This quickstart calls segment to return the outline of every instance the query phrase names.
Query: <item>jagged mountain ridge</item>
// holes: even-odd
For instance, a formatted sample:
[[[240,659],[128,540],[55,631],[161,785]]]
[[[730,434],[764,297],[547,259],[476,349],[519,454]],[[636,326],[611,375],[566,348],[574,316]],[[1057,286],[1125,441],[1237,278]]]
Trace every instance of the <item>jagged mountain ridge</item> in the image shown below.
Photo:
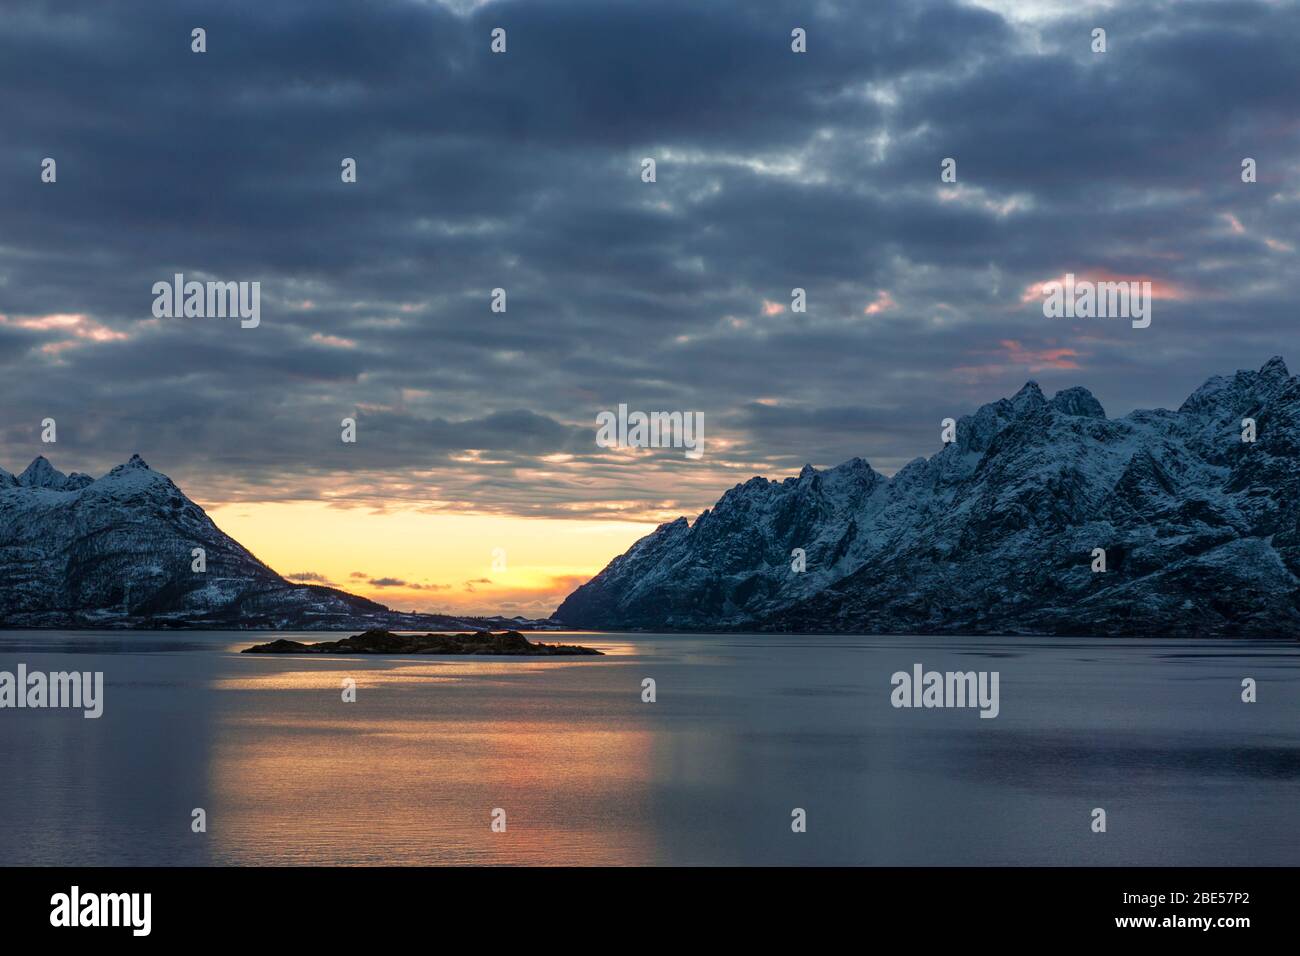
[[[1141,410],[1112,421],[1088,390],[1075,386],[1047,399],[1035,382],[958,420],[956,440],[928,459],[919,457],[887,479],[858,458],[824,472],[810,467],[783,482],[755,478],[730,490],[691,524],[682,518],[657,528],[563,601],[554,618],[569,626],[597,629],[744,630],[894,633],[1300,636],[1300,383],[1276,356],[1258,370],[1211,378],[1175,410]],[[1257,441],[1242,442],[1242,418],[1256,419]],[[1092,572],[1092,549],[1106,549],[1107,571]],[[807,551],[807,572],[790,570],[795,547]]]
[[[83,474],[64,475],[39,456],[17,477],[0,467],[0,627],[151,627],[319,630],[385,628],[391,630],[533,629],[538,621],[403,613],[335,588],[287,581],[224,532],[166,476],[153,470],[137,455],[97,480]],[[206,573],[192,571],[192,549],[205,550]]]

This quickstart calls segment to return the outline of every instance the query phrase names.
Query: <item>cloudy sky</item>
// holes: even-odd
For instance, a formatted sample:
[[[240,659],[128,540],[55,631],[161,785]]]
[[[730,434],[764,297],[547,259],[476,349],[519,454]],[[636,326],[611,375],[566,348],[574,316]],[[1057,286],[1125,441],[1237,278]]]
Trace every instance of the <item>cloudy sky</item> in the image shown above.
[[[1205,378],[1283,355],[1296,366],[1294,289],[1300,233],[1300,11],[1294,3],[821,2],[556,0],[513,2],[6,3],[0,26],[0,466],[17,471],[42,452],[59,468],[99,474],[138,451],[279,572],[331,582],[398,607],[542,613],[658,521],[698,513],[735,482],[863,457],[885,474],[939,449],[939,424],[1037,380],[1046,391],[1085,384],[1114,416],[1138,407],[1175,406]],[[1157,294],[1151,324],[1044,318],[1037,286],[1064,273],[1152,280]],[[596,447],[596,413],[618,407],[703,412],[706,454]],[[261,282],[261,326],[221,318],[154,318],[152,285],[179,272],[192,279]],[[57,419],[58,444],[40,443],[42,418]],[[357,443],[340,441],[342,417],[357,418]],[[791,313],[791,288],[807,289],[807,313]],[[957,159],[957,183],[939,181],[943,158]],[[358,182],[341,182],[342,158],[356,158]],[[793,28],[807,30],[807,54],[790,51]],[[192,28],[207,30],[207,53],[191,52]],[[57,183],[41,183],[43,158],[57,160]],[[1258,182],[1242,183],[1242,158],[1256,159]],[[495,287],[507,289],[507,312],[488,309]],[[495,27],[506,29],[507,53],[489,51]],[[1094,27],[1107,30],[1107,52],[1091,51]],[[641,181],[644,157],[656,159],[657,182]]]

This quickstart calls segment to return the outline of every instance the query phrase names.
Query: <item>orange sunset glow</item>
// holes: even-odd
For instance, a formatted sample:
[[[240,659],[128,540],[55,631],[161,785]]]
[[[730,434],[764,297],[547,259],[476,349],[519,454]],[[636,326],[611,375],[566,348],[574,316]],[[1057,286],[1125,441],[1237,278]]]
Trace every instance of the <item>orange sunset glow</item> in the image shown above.
[[[648,523],[422,512],[399,510],[377,513],[365,508],[336,508],[317,501],[217,504],[206,509],[217,525],[282,575],[298,581],[335,586],[399,610],[535,616],[548,616],[564,597],[655,526]],[[504,551],[504,562],[494,562],[494,549]]]

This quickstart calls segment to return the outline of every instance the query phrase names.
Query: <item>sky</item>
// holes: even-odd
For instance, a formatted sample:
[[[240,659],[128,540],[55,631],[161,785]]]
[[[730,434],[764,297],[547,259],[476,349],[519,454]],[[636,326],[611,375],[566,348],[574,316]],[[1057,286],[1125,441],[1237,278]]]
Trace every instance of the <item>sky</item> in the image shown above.
[[[1114,417],[1139,407],[1175,407],[1208,376],[1259,366],[1276,353],[1296,364],[1293,278],[1300,246],[1300,8],[1279,2],[822,2],[555,0],[515,2],[7,3],[0,24],[0,466],[16,472],[41,453],[61,470],[101,474],[136,452],[175,481],[225,529],[283,575],[333,584],[404,609],[542,614],[659,522],[696,514],[753,474],[776,479],[861,456],[884,475],[940,448],[940,424],[1036,381],[1048,392],[1084,384]],[[1069,273],[1153,282],[1152,323],[1044,317],[1041,284]],[[188,279],[260,282],[261,322],[255,329],[221,317],[155,318],[153,285],[179,273]],[[705,453],[597,446],[596,415],[619,407],[701,413]],[[357,442],[340,441],[342,418],[356,419]],[[41,442],[44,418],[57,420],[57,443]],[[807,53],[791,51],[792,29],[806,30]],[[794,287],[806,289],[807,312],[791,311]],[[956,159],[956,182],[940,181],[943,159]],[[206,30],[206,53],[191,51],[193,28]],[[490,310],[494,288],[507,290],[506,312]],[[342,182],[342,160],[356,159],[356,183]],[[506,30],[506,52],[490,51],[493,29]],[[1241,181],[1244,157],[1255,159],[1257,182]],[[56,159],[56,182],[42,182],[43,159]],[[642,159],[656,160],[655,182],[642,181]],[[1096,27],[1106,30],[1107,52],[1092,52]]]

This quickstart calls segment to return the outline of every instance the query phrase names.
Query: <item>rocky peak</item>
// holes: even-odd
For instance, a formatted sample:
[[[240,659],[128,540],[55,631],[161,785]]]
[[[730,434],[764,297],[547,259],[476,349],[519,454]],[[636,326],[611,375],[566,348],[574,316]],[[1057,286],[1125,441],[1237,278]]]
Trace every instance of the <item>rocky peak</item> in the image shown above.
[[[855,457],[822,473],[832,493],[853,496],[872,490],[882,478],[862,457]]]
[[[1281,374],[1282,376],[1289,377],[1289,372],[1285,362],[1281,355],[1273,355],[1261,368],[1259,373],[1263,376],[1268,376],[1276,374]]]
[[[829,471],[833,473],[859,475],[872,474],[873,470],[868,462],[862,458],[857,456],[836,466]]]
[[[133,491],[157,486],[166,487],[175,487],[167,477],[159,472],[153,471],[139,455],[135,453],[126,463],[120,464],[111,469],[101,482],[107,488],[114,489],[116,494],[124,489]]]
[[[1238,415],[1279,394],[1290,385],[1291,380],[1284,360],[1279,356],[1273,356],[1258,371],[1240,370],[1232,377],[1213,376],[1191,394],[1179,409],[1180,412],[1219,418],[1226,415]]]
[[[44,456],[37,456],[16,480],[19,485],[30,488],[45,488],[53,490],[64,490],[67,476],[55,469]]]
[[[1011,406],[1017,414],[1034,409],[1047,403],[1038,383],[1030,379],[1010,400]]]
[[[1260,369],[1258,375],[1262,381],[1273,383],[1289,380],[1290,376],[1285,362],[1281,356],[1275,355],[1268,360]]]
[[[1089,390],[1080,386],[1076,386],[1058,392],[1048,404],[1054,409],[1064,414],[1085,417],[1105,419],[1106,415],[1102,406]]]

